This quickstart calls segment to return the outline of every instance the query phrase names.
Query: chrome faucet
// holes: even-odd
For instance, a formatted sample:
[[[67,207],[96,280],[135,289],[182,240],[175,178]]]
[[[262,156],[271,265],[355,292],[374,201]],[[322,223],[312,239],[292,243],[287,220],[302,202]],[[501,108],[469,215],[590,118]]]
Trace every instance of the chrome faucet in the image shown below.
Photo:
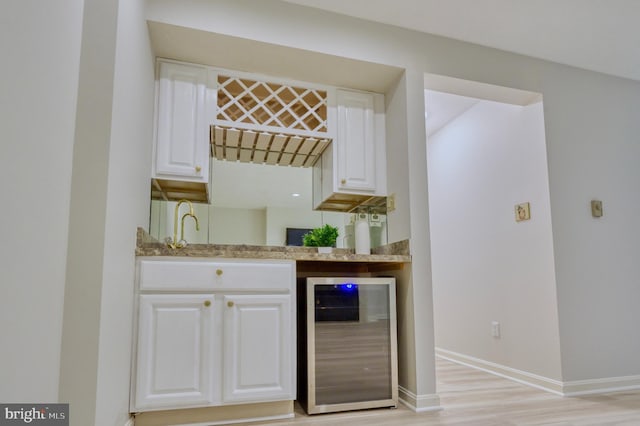
[[[199,223],[198,219],[194,213],[193,206],[190,200],[182,199],[177,202],[175,209],[174,216],[174,233],[172,242],[168,237],[167,239],[167,244],[169,248],[176,249],[184,248],[187,244],[186,240],[184,238],[184,222],[186,217],[192,217],[195,221],[197,232],[199,229]],[[181,219],[181,223],[180,240],[177,239],[178,227],[178,218],[180,206],[184,203],[187,203],[189,206],[189,212],[184,214]]]

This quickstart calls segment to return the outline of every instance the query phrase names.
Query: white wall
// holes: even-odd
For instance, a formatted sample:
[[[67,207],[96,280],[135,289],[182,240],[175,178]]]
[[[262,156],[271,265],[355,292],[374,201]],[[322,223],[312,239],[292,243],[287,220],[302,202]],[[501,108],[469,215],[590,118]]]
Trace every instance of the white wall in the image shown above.
[[[411,238],[409,209],[405,206],[409,204],[409,188],[407,184],[409,180],[409,169],[405,165],[408,159],[407,132],[407,113],[406,76],[403,76],[392,89],[388,91],[385,97],[386,109],[386,151],[388,172],[387,180],[389,194],[393,194],[398,208],[388,213],[388,239],[392,242]]]
[[[4,63],[0,70],[0,180],[4,183],[0,192],[4,201],[0,214],[3,243],[0,247],[1,280],[0,319],[2,326],[2,349],[0,353],[0,402],[54,402],[58,400],[58,387],[63,308],[72,157],[82,23],[82,1],[44,2],[33,0],[10,0],[3,2],[0,17],[0,52]]]
[[[211,225],[209,228],[209,243],[214,244],[237,244],[239,243],[253,245],[265,245],[266,227],[266,214],[265,209],[240,209],[216,207],[210,206],[209,210]]]
[[[267,207],[265,212],[266,214],[266,245],[282,246],[286,245],[286,227],[299,228],[313,228],[322,226],[322,213],[310,210],[309,208],[305,209],[297,209],[277,207]]]
[[[408,70],[405,74],[407,105],[407,162],[404,164],[400,162],[394,164],[395,168],[408,167],[408,181],[403,183],[408,187],[408,206],[399,205],[399,209],[404,208],[408,209],[410,225],[410,247],[412,258],[412,298],[415,327],[415,342],[416,363],[415,367],[416,385],[414,406],[419,410],[439,406],[439,399],[435,393],[435,368],[432,288],[431,271],[430,232],[428,223],[429,207],[427,196],[427,175],[426,134],[424,116],[423,73]]]
[[[105,227],[107,203],[108,160],[109,156],[113,94],[113,76],[116,39],[117,2],[112,1],[85,0],[83,12],[82,41],[74,142],[67,262],[59,391],[60,400],[69,402],[74,408],[73,424],[90,424],[94,422],[97,401],[100,310],[104,261]]]
[[[488,101],[480,101],[428,139],[429,196],[436,347],[557,380],[561,380],[559,336],[552,234],[543,112],[541,103],[523,107]],[[514,204],[529,202],[531,207],[531,220],[517,223],[514,219]],[[500,322],[501,338],[491,336],[491,321]]]
[[[640,83],[562,68],[556,72],[553,79],[545,78],[545,120],[547,131],[551,204],[554,234],[554,247],[557,278],[563,375],[566,380],[575,380],[640,375],[640,341],[637,330],[640,319],[638,278],[640,274],[640,228],[637,221],[640,208],[640,193],[637,188],[640,181],[640,171],[637,160],[640,156],[640,122],[637,111],[640,107]],[[603,200],[604,217],[596,219],[590,215],[590,199]]]
[[[107,208],[105,225],[105,240],[100,315],[98,368],[95,425],[124,425],[129,417],[129,392],[133,320],[135,259],[133,255],[135,247],[137,227],[147,228],[149,221],[149,202],[151,165],[154,86],[154,59],[151,51],[145,19],[145,0],[118,1],[117,31],[108,180],[107,189]]]
[[[60,399],[72,405],[71,425],[120,425],[128,421],[128,396],[132,334],[135,232],[137,226],[148,227],[152,112],[153,104],[153,64],[144,18],[144,4],[142,0],[129,2],[85,0],[84,21],[71,193],[71,206],[60,378]]]

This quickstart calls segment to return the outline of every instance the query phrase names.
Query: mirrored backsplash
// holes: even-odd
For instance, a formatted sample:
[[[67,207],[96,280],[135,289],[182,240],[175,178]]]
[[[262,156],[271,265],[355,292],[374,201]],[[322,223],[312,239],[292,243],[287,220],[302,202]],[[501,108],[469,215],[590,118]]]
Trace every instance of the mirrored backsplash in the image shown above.
[[[193,204],[194,213],[198,220],[200,230],[196,232],[195,221],[188,217],[184,220],[184,239],[190,244],[238,244],[280,246],[301,244],[300,237],[306,230],[329,224],[338,228],[339,232],[336,247],[341,248],[355,248],[354,227],[357,214],[313,211],[312,206],[312,169],[308,168],[234,162],[212,159],[210,187],[210,204]],[[152,200],[151,205],[149,234],[161,241],[174,236],[175,202]],[[371,248],[387,244],[387,224],[385,215],[372,212],[366,212],[370,228]],[[189,211],[189,205],[183,202],[178,213],[177,237],[180,238],[182,216]]]

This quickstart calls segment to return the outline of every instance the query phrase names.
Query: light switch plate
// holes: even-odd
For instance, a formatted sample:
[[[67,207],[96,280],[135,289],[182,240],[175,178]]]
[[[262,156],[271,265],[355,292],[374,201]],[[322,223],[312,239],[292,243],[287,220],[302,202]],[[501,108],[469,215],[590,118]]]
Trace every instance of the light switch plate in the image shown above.
[[[500,323],[497,321],[492,321],[491,325],[492,335],[493,337],[500,338],[501,336],[500,327]]]
[[[602,201],[598,200],[592,200],[591,203],[591,210],[592,216],[597,218],[603,216],[603,210]]]

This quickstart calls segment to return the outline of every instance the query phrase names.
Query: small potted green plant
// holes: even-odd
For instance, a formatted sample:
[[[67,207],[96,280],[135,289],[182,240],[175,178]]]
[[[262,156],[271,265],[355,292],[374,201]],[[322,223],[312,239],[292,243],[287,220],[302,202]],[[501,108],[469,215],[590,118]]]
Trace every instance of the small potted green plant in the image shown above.
[[[338,235],[338,228],[327,224],[322,227],[315,228],[303,236],[303,245],[307,247],[318,247],[318,253],[331,253],[331,248],[336,246],[336,242]]]

